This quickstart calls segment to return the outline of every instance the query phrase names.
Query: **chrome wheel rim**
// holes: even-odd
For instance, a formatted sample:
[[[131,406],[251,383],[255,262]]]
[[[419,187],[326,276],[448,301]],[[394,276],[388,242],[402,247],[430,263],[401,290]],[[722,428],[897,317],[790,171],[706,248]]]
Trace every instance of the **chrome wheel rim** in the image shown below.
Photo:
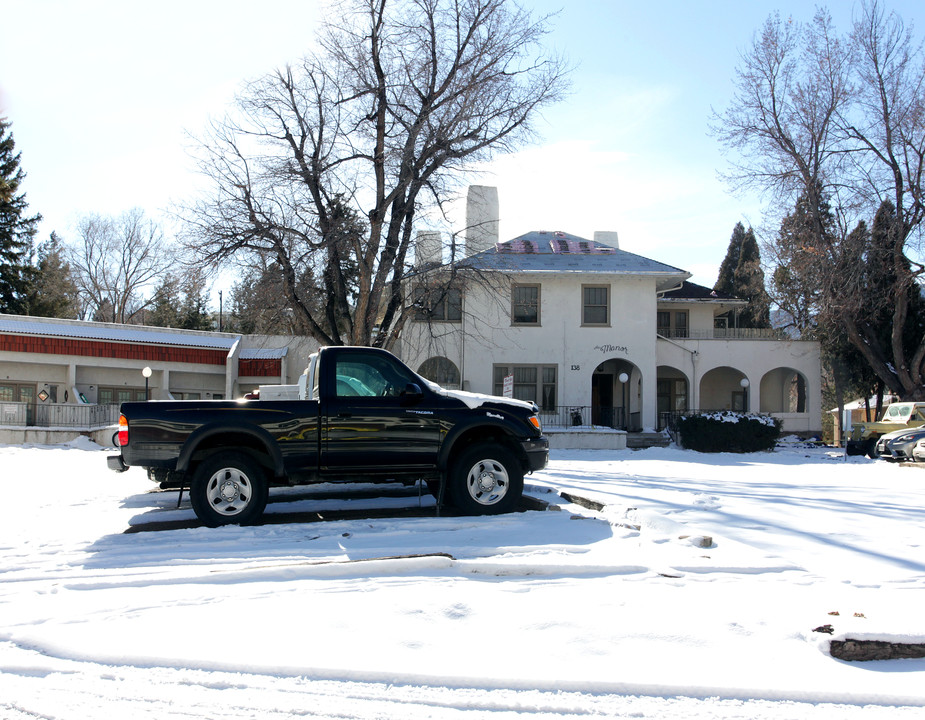
[[[244,511],[250,503],[253,496],[253,490],[251,482],[247,476],[237,468],[230,467],[221,469],[213,474],[207,483],[206,494],[209,504],[213,510],[224,516],[232,516],[237,515]]]
[[[506,495],[510,485],[510,480],[506,469],[503,464],[491,459],[485,459],[477,462],[472,466],[467,476],[466,486],[470,497],[476,502],[482,505],[494,505],[501,501]]]

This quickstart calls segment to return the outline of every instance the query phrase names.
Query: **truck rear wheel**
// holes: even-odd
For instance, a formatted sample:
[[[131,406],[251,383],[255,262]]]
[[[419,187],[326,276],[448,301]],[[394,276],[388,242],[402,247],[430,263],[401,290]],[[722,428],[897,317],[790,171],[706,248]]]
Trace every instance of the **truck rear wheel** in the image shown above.
[[[523,493],[523,469],[511,451],[499,444],[490,443],[474,445],[463,452],[455,461],[449,475],[448,490],[454,506],[463,513],[472,515],[505,513],[514,510]]]
[[[263,470],[252,458],[240,452],[220,452],[213,455],[200,464],[194,474],[190,489],[191,504],[198,518],[209,528],[229,524],[249,524],[255,522],[262,514],[268,501],[268,484]]]

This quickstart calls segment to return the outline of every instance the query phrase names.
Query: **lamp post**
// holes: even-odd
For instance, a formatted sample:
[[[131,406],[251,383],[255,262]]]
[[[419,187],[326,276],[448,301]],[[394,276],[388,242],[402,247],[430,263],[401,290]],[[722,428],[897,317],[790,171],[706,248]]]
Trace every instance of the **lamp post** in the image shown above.
[[[623,418],[623,429],[628,431],[628,416],[626,404],[626,384],[629,378],[628,374],[622,371],[618,377],[618,378],[621,383],[621,398]]]
[[[743,391],[743,410],[748,413],[749,410],[749,394],[748,389],[750,384],[748,378],[743,377],[740,382],[740,386],[742,387]]]
[[[142,373],[145,379],[145,400],[148,401],[149,399],[149,379],[152,374],[152,369],[147,366],[143,368]]]

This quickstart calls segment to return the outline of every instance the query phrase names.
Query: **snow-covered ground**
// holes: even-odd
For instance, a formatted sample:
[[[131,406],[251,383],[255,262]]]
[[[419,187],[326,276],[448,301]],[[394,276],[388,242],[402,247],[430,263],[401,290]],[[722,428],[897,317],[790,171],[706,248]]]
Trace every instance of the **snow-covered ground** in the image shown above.
[[[762,455],[705,455],[674,449],[635,451],[554,451],[548,468],[527,478],[528,493],[560,509],[485,518],[402,516],[210,529],[200,528],[124,533],[152,521],[193,519],[187,501],[176,510],[177,493],[158,493],[139,469],[118,476],[105,468],[106,451],[85,441],[65,447],[0,447],[0,718],[408,718],[728,718],[920,718],[925,716],[925,659],[848,663],[829,656],[830,640],[852,638],[925,643],[925,468],[896,466],[821,449],[796,447]],[[270,512],[317,510],[329,514],[346,501],[315,500],[280,492]],[[417,504],[411,497],[348,501],[351,508]],[[600,511],[567,503],[559,492],[601,503]],[[833,635],[812,631],[828,623]]]

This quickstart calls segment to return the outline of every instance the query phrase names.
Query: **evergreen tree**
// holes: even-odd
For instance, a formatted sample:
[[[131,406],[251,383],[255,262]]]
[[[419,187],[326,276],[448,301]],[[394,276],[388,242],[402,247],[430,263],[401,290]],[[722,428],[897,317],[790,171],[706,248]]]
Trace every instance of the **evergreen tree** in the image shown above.
[[[293,323],[293,312],[287,302],[283,287],[283,275],[279,266],[274,263],[269,263],[264,267],[252,267],[247,270],[241,280],[233,284],[231,292],[231,316],[225,324],[225,330],[245,334],[292,334],[296,332]]]
[[[211,314],[207,311],[209,290],[202,271],[198,268],[189,268],[181,280],[180,286],[182,298],[179,309],[179,327],[184,329],[209,331],[213,329],[213,320]]]
[[[752,228],[746,230],[740,221],[734,228],[726,255],[721,265],[714,291],[733,296],[749,301],[746,309],[737,312],[737,324],[742,327],[755,328],[770,328],[770,298],[766,290],[759,249]]]
[[[822,223],[823,233],[831,243],[836,234],[836,225],[828,201],[820,195],[819,207],[813,208],[811,199],[805,194],[798,199],[792,212],[783,219],[773,249],[776,256],[776,266],[773,272],[771,285],[774,303],[787,315],[787,325],[795,330],[800,337],[808,337],[815,325],[823,284],[818,260],[820,253],[816,251],[817,237],[816,221]]]
[[[144,324],[153,326],[175,328],[180,327],[180,300],[179,281],[173,273],[167,273],[157,287],[149,309],[144,313]]]
[[[717,292],[728,295],[735,295],[735,271],[738,266],[742,245],[746,231],[742,223],[738,222],[735,226],[728,246],[726,255],[720,266],[718,277],[713,289]]]
[[[26,175],[20,167],[20,154],[15,152],[15,142],[9,129],[10,123],[0,117],[0,313],[23,313],[27,311],[28,297],[33,271],[30,263],[33,238],[37,231],[37,225],[41,219],[41,215],[26,216],[27,204],[24,193],[20,192],[20,186]]]
[[[190,269],[183,274],[167,273],[155,291],[150,310],[145,313],[144,324],[164,327],[198,330],[213,330],[213,321],[206,309],[208,302],[208,288],[201,272],[197,269]]]
[[[34,279],[29,295],[27,314],[35,316],[74,319],[80,318],[78,290],[69,265],[64,256],[64,249],[56,233],[52,232],[48,240],[41,244],[38,249]]]
[[[738,264],[734,273],[735,295],[748,301],[748,306],[740,313],[740,325],[749,328],[770,328],[770,298],[765,287],[765,277],[762,269],[759,248],[753,232],[750,227],[743,238]]]

